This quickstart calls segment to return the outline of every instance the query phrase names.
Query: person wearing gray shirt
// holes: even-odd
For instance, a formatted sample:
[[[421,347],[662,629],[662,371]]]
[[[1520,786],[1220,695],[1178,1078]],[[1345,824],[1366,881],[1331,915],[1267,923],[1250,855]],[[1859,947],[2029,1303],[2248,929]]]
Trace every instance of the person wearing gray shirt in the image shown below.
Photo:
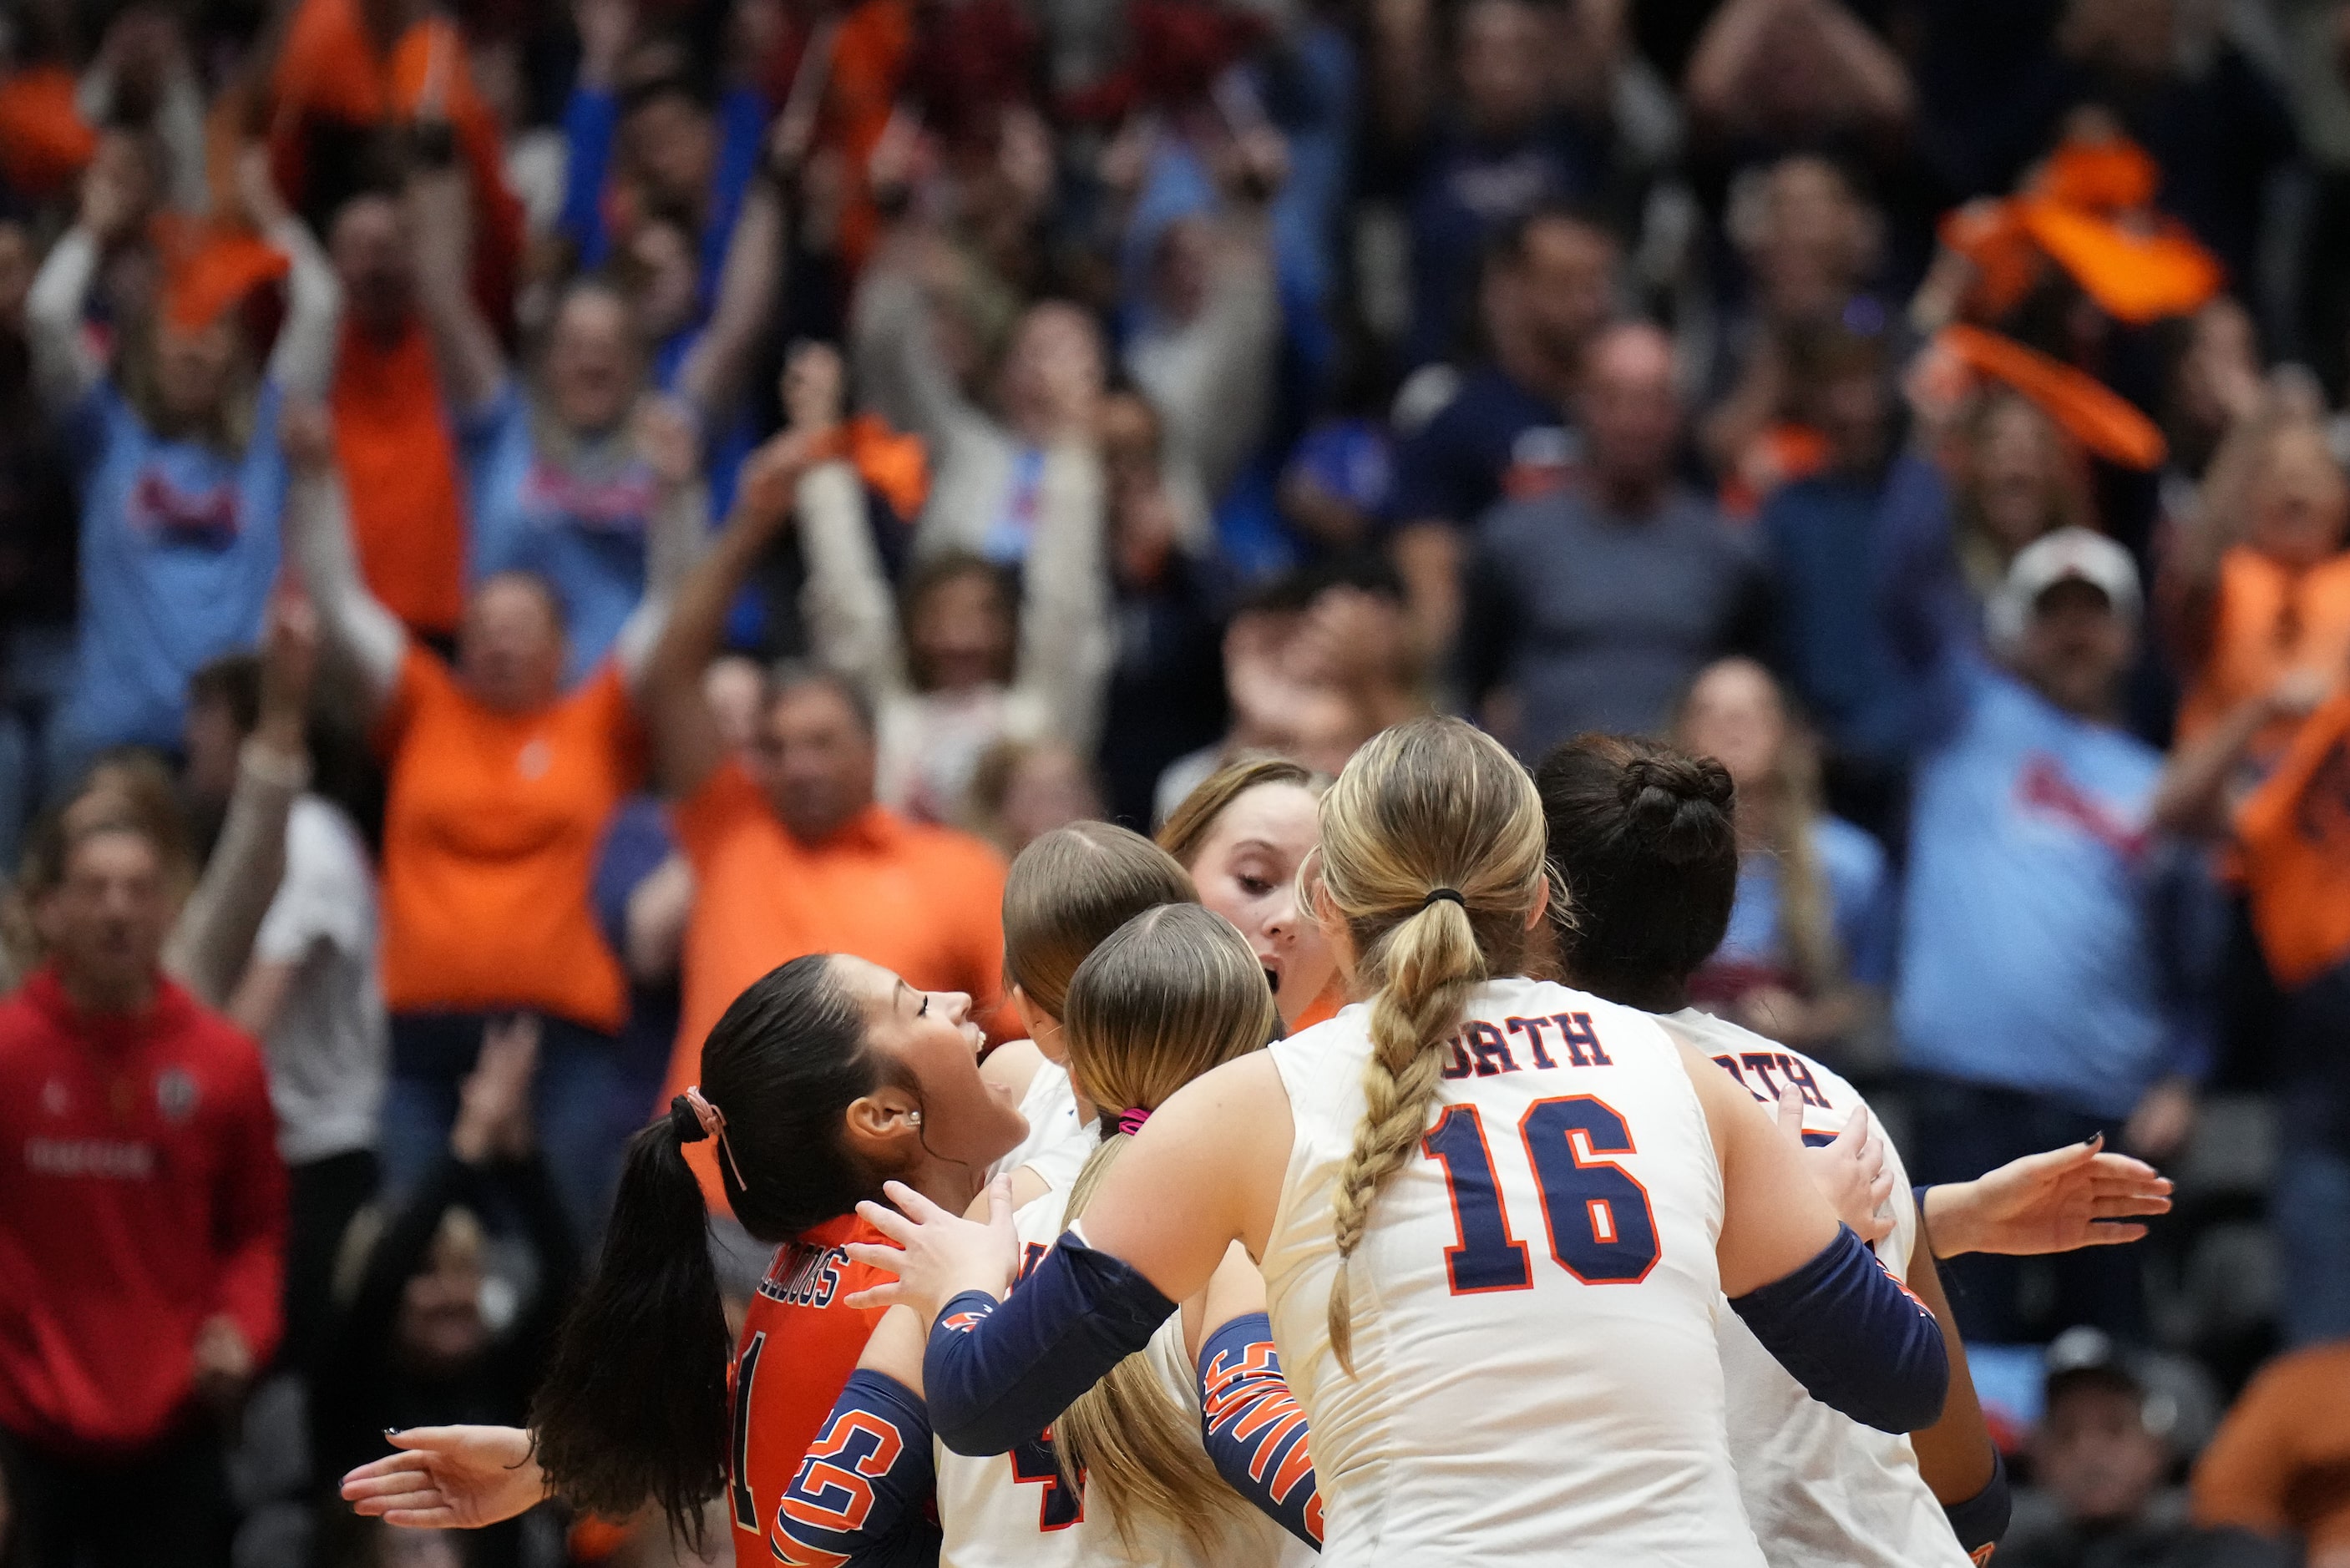
[[[1464,587],[1465,610],[1459,643],[1461,688],[1479,719],[1523,756],[1540,756],[1555,743],[1588,731],[1635,732],[1659,731],[1697,670],[1721,654],[1760,648],[1767,608],[1766,577],[1755,545],[1673,474],[1682,425],[1670,341],[1652,325],[1627,323],[1610,327],[1593,340],[1577,407],[1587,444],[1587,465],[1575,483],[1542,497],[1502,504],[1481,522]]]

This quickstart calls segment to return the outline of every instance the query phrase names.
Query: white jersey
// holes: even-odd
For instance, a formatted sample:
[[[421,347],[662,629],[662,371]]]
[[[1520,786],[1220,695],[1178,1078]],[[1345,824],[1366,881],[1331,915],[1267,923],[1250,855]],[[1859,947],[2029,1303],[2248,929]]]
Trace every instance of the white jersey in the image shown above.
[[[1071,1077],[1066,1067],[1046,1059],[1040,1061],[1018,1105],[1029,1130],[1022,1142],[991,1167],[990,1176],[1007,1174],[1024,1166],[1031,1167],[1053,1189],[1066,1190],[1097,1140],[1095,1127],[1081,1122]]]
[[[1312,1563],[1315,1553],[1254,1511],[1225,1533],[1214,1555],[1202,1558],[1180,1532],[1139,1527],[1130,1553],[1104,1509],[1087,1509],[1081,1490],[1072,1490],[1059,1473],[1057,1458],[1045,1443],[1027,1444],[1007,1455],[975,1458],[958,1455],[934,1442],[937,1500],[941,1526],[941,1568],[1258,1568]],[[1143,1354],[1195,1434],[1201,1421],[1201,1403],[1180,1313],[1159,1327]],[[1023,1275],[1035,1267],[1064,1231],[1068,1187],[1065,1184],[1019,1209],[1014,1218],[1024,1247]],[[1087,1127],[1083,1140],[1088,1152],[1098,1137]]]
[[[1921,1473],[1909,1438],[1868,1428],[1813,1399],[1732,1312],[1718,1315],[1720,1352],[1726,1383],[1731,1448],[1748,1515],[1772,1568],[1969,1568],[1969,1560]],[[1865,1101],[1848,1083],[1824,1064],[1736,1025],[1690,1008],[1669,1017],[1669,1026],[1722,1065],[1760,1099],[1774,1107],[1781,1085],[1792,1082],[1804,1096],[1805,1139],[1840,1132]],[[1896,1228],[1874,1248],[1896,1276],[1905,1273],[1917,1239],[1918,1217],[1908,1175],[1887,1140]]]
[[[1295,1137],[1263,1264],[1274,1334],[1290,1385],[1310,1417],[1330,1568],[1496,1564],[1757,1568],[1763,1563],[1742,1509],[1729,1453],[1714,1317],[1724,1310],[1715,1254],[1724,1208],[1721,1171],[1705,1116],[1678,1051],[1654,1018],[1555,984],[1511,978],[1472,992],[1420,1149],[1383,1187],[1351,1270],[1354,1376],[1337,1366],[1326,1333],[1326,1303],[1338,1262],[1331,1230],[1331,1199],[1363,1113],[1368,1008],[1359,1004],[1271,1048],[1292,1106]]]

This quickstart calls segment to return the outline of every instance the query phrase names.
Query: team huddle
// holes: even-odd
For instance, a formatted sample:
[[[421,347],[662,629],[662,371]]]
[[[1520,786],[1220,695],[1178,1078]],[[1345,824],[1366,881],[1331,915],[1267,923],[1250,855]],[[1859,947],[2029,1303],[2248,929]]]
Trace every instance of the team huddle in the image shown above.
[[[1235,763],[1170,819],[1166,847],[1100,823],[1048,834],[1014,862],[1004,897],[1005,981],[1027,1037],[987,1054],[967,996],[924,992],[861,959],[817,954],[783,965],[743,992],[706,1038],[699,1084],[634,1139],[597,1276],[565,1328],[527,1430],[452,1427],[394,1434],[395,1453],[347,1477],[344,1496],[396,1526],[476,1527],[556,1496],[615,1518],[654,1506],[696,1542],[717,1505],[742,1565],[1430,1563],[1960,1564],[1989,1555],[2007,1521],[2007,1490],[1934,1269],[1938,1254],[2060,1250],[2136,1240],[2169,1189],[2150,1167],[2088,1144],[2031,1157],[1970,1182],[1913,1191],[1856,1091],[1825,1065],[1688,1006],[1688,981],[1727,926],[1739,866],[1725,772],[1644,740],[1585,736],[1528,771],[1470,725],[1430,718],[1382,732],[1326,786],[1285,763]],[[1186,844],[1271,790],[1319,794],[1311,846],[1288,884],[1333,950],[1348,1004],[1304,993],[1195,889]],[[731,1347],[690,1146],[707,1142],[734,1219],[775,1254]]]

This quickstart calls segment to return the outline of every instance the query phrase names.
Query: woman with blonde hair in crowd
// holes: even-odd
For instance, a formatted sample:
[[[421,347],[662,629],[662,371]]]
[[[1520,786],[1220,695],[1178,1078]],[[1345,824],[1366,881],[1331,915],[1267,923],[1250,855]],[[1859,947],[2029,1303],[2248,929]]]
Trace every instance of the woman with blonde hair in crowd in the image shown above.
[[[1723,943],[1691,981],[1696,1001],[1760,1034],[1847,1061],[1877,1020],[1892,962],[1892,874],[1883,849],[1867,832],[1826,812],[1822,804],[1818,743],[1790,708],[1785,692],[1769,672],[1750,659],[1720,659],[1699,673],[1676,718],[1675,742],[1692,754],[1720,761],[1736,784],[1734,816],[1739,840],[1738,892]]]
[[[1274,992],[1285,1027],[1293,1033],[1335,1014],[1345,997],[1336,961],[1311,912],[1299,902],[1300,874],[1318,845],[1317,808],[1329,782],[1300,763],[1278,757],[1243,756],[1222,767],[1191,790],[1167,819],[1157,840],[1199,884],[1201,902],[1230,920],[1246,935]]]
[[[1815,1398],[1885,1431],[1907,1431],[1937,1419],[1950,1375],[1939,1329],[1838,1220],[1767,1114],[1709,1059],[1672,1043],[1653,1018],[1526,975],[1530,941],[1552,898],[1542,804],[1524,769],[1494,741],[1457,720],[1420,720],[1389,729],[1357,753],[1322,803],[1315,908],[1367,1006],[1214,1069],[1157,1108],[1069,1231],[1008,1294],[1024,1251],[1001,1187],[983,1223],[961,1219],[901,1184],[859,1212],[899,1246],[858,1244],[849,1256],[899,1278],[853,1300],[912,1306],[931,1321],[923,1369],[930,1420],[958,1454],[1004,1452],[1050,1423],[1210,1282],[1237,1241],[1263,1265],[1274,1338],[1312,1429],[1329,1563],[1612,1562],[1665,1556],[1683,1564],[1762,1564],[1730,1464],[1714,1323],[1721,1295]]]
[[[1263,1326],[1263,1284],[1248,1258],[1235,1248],[1209,1286],[1072,1405],[1045,1435],[1023,1442],[1009,1457],[932,1451],[922,1399],[925,1326],[911,1309],[894,1308],[877,1331],[781,1510],[781,1532],[809,1561],[882,1562],[935,1538],[941,1561],[962,1564],[1265,1565],[1283,1558],[1281,1533],[1219,1472],[1218,1439],[1229,1384],[1201,1384],[1201,1361],[1240,1366],[1253,1345],[1278,1369]],[[1071,1073],[1091,1100],[1107,1108],[1081,1172],[1017,1209],[1013,1218],[1030,1267],[1079,1216],[1150,1116],[1182,1086],[1222,1064],[1263,1049],[1278,1023],[1247,944],[1222,917],[1194,906],[1165,906],[1137,916],[1087,955],[1069,983],[1066,1036]],[[827,1460],[855,1431],[878,1420],[894,1425],[903,1445],[861,1467],[876,1503],[853,1525],[825,1506],[833,1471]],[[1306,1506],[1315,1490],[1301,1419],[1289,1419],[1266,1449],[1282,1498],[1259,1488],[1266,1511],[1292,1501],[1300,1534],[1313,1540]],[[935,1490],[937,1528],[924,1509]]]
[[[1978,600],[1985,600],[2004,578],[2014,557],[2034,540],[2064,527],[2096,527],[2085,462],[2055,421],[2041,406],[2020,393],[1996,386],[1979,394],[1962,411],[1950,440],[1949,456],[1954,545],[1963,576]]]

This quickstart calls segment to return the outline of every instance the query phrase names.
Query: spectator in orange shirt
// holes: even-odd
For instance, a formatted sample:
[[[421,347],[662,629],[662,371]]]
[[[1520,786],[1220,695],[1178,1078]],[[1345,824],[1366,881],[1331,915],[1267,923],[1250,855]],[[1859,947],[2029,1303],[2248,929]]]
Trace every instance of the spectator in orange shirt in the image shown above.
[[[463,1079],[471,1071],[489,1019],[525,1012],[545,1021],[533,1110],[555,1181],[585,1235],[598,1231],[624,1132],[610,1035],[627,1014],[626,980],[595,920],[589,886],[605,824],[643,775],[643,743],[635,695],[665,607],[664,573],[701,527],[690,430],[648,418],[639,437],[670,499],[656,512],[655,585],[597,671],[567,693],[559,686],[567,649],[558,602],[545,581],[516,572],[486,577],[468,603],[452,665],[417,643],[362,585],[353,565],[344,502],[323,417],[305,409],[289,416],[286,436],[296,476],[288,528],[324,626],[360,670],[390,778],[382,854],[381,989],[391,1021],[391,1075],[380,1151],[386,1191],[404,1195],[447,1142]]]
[[[2303,1349],[2271,1361],[2249,1385],[2199,1459],[2189,1480],[2193,1520],[2204,1529],[2234,1528],[2273,1539],[2297,1536],[2310,1568],[2342,1568],[2350,1563],[2350,1491],[2340,1480],[2350,1469],[2350,1343],[2334,1343]]]
[[[2212,464],[2199,501],[2169,548],[2158,589],[2175,657],[2188,682],[2177,722],[2182,742],[2201,740],[2244,701],[2267,692],[2289,671],[2316,671],[2335,681],[2350,656],[2350,553],[2344,550],[2345,528],[2350,528],[2350,483],[2334,456],[2317,410],[2296,407],[2289,391],[2271,390],[2266,410],[2233,432]],[[2252,738],[2243,761],[2254,778],[2273,766],[2294,733],[2293,717],[2274,714]]]
[[[2282,995],[2278,1032],[2280,1148],[2271,1209],[2282,1264],[2281,1314],[2287,1342],[2300,1345],[2350,1335],[2350,1054],[2343,1049],[2350,1035],[2350,691],[2341,691],[2339,668],[2289,670],[2269,689],[2236,704],[2203,738],[2178,749],[2167,769],[2155,807],[2157,823],[2174,831],[2218,835],[2232,825],[2253,934]],[[2262,736],[2280,725],[2293,729],[2293,738],[2262,784],[2250,787],[2246,759]]]
[[[845,679],[813,665],[784,665],[769,676],[760,729],[744,756],[731,753],[702,694],[703,670],[716,654],[728,607],[755,562],[785,525],[806,486],[856,483],[845,462],[827,457],[817,433],[800,427],[772,440],[745,463],[733,518],[709,556],[681,587],[668,627],[648,664],[643,698],[662,784],[674,802],[675,836],[693,869],[699,894],[684,943],[682,1021],[664,1099],[695,1081],[702,1039],[731,1001],[767,971],[805,954],[837,950],[888,967],[919,989],[965,992],[990,1006],[1001,992],[1003,860],[992,847],[962,833],[907,821],[876,802],[877,742],[872,710]],[[706,1148],[688,1151],[714,1205],[722,1194]]]
[[[328,231],[328,250],[347,303],[329,397],[334,421],[337,463],[348,481],[351,528],[360,572],[369,590],[414,634],[445,646],[457,628],[463,604],[466,535],[455,446],[442,399],[431,340],[419,313],[408,219],[397,194],[367,191],[338,209]]]

